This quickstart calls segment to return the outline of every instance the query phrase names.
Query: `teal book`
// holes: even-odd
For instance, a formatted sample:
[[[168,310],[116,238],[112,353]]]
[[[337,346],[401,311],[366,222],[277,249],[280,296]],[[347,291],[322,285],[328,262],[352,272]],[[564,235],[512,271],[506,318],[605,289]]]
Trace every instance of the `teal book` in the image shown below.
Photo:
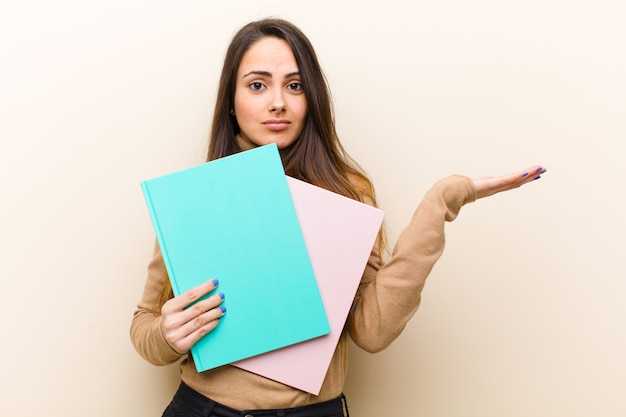
[[[141,182],[142,189],[175,296],[210,279],[219,279],[218,291],[225,294],[224,306],[228,309],[216,329],[198,341],[191,349],[196,368],[200,372],[328,334],[330,328],[276,145],[271,144]]]

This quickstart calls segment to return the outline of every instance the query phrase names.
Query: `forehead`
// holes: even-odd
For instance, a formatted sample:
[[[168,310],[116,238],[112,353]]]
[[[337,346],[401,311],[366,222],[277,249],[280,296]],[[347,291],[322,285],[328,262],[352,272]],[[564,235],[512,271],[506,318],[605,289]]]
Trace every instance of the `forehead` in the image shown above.
[[[252,71],[266,71],[278,75],[285,73],[298,72],[298,67],[294,55],[289,45],[285,40],[274,37],[264,37],[253,44],[243,56],[238,69],[238,74],[242,76]]]

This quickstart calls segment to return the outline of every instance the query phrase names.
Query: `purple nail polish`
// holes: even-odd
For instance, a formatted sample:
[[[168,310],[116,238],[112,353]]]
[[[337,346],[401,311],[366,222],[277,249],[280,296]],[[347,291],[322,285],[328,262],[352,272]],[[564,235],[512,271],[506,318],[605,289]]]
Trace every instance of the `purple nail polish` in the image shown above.
[[[526,172],[521,176],[524,177],[528,176],[528,172]]]
[[[221,299],[223,300],[225,297],[224,293],[219,292],[221,293],[218,294]]]
[[[212,282],[213,285],[216,286],[220,283],[219,282],[217,279],[213,279]]]
[[[226,307],[222,306],[220,306],[220,311],[221,309],[222,313],[226,313]]]

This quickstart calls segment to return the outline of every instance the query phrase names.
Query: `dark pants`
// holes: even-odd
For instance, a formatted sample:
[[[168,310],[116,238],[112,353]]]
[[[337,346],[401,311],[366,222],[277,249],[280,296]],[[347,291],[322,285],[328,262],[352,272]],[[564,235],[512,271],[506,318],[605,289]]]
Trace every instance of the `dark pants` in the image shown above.
[[[320,403],[299,407],[283,409],[267,410],[237,410],[218,403],[206,397],[192,389],[182,382],[171,402],[164,412],[162,417],[349,417],[346,400],[344,395],[332,400]]]

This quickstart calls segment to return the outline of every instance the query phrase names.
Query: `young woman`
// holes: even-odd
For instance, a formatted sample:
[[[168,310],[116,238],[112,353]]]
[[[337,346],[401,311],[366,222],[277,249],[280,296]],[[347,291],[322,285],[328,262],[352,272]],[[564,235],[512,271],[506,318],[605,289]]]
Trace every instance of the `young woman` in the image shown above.
[[[374,352],[384,349],[398,336],[417,309],[425,280],[444,248],[444,223],[455,219],[463,205],[496,193],[516,188],[538,178],[546,170],[537,166],[506,176],[474,179],[458,176],[448,177],[436,183],[426,194],[406,228],[399,237],[389,260],[382,261],[382,236],[374,247],[319,395],[315,396],[232,366],[224,366],[198,374],[188,352],[195,342],[219,325],[219,318],[227,313],[223,305],[224,296],[219,293],[196,303],[193,309],[187,307],[216,288],[217,281],[211,280],[174,298],[158,244],[148,270],[147,284],[131,324],[131,338],[138,352],[151,363],[161,365],[173,363],[181,359],[181,386],[163,416],[320,416],[343,417],[348,408],[342,393],[347,371],[347,340],[349,336],[363,350]],[[212,160],[270,143],[277,143],[286,174],[365,203],[376,205],[372,183],[343,149],[336,134],[327,85],[311,43],[297,27],[283,20],[265,19],[245,26],[235,35],[227,52],[220,81],[207,159]]]

